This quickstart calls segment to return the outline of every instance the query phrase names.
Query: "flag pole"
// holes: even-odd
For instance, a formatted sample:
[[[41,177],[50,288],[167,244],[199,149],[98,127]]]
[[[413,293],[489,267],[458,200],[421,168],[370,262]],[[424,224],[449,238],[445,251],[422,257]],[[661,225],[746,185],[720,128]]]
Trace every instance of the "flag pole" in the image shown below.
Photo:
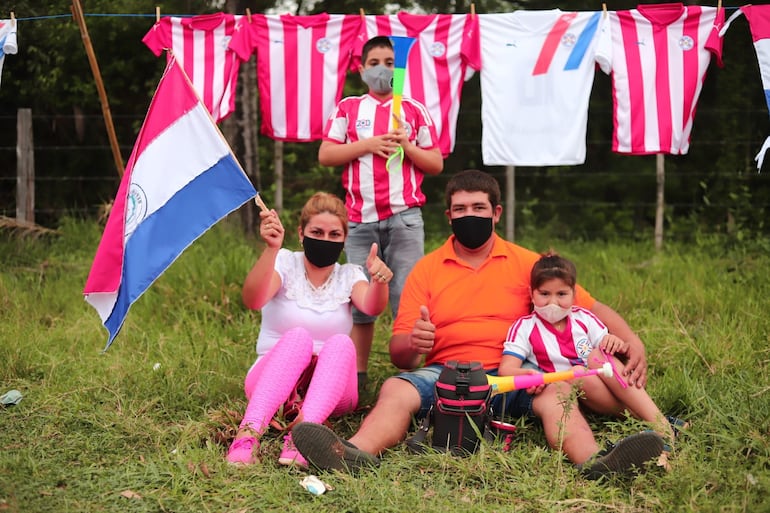
[[[216,131],[223,142],[230,148],[230,152],[242,173],[247,176],[240,163],[230,147],[228,142],[222,133],[213,117],[207,108],[204,109]],[[200,103],[203,104],[203,102],[189,77],[182,66],[179,66],[179,70],[192,91],[195,95]],[[270,210],[261,198],[257,190],[254,200],[257,205],[261,210],[266,211]],[[177,61],[172,49],[166,49],[167,53],[170,57],[168,61],[167,67],[164,73],[168,70],[168,67],[172,61]]]
[[[257,193],[254,199],[254,200],[257,205],[261,210],[266,212],[270,210],[269,209],[262,199],[258,192]]]
[[[113,123],[106,93],[96,58],[87,29],[80,0],[72,0],[72,14],[79,27],[92,72],[94,76],[101,103],[102,111],[106,126],[114,160],[119,176],[122,177],[124,172],[124,167]]]

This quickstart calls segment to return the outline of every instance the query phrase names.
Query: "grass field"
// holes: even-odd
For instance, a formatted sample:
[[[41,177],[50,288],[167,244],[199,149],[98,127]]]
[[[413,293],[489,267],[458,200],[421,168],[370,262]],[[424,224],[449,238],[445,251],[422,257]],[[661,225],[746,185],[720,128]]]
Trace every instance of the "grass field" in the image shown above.
[[[335,489],[315,498],[298,484],[307,473],[277,465],[282,435],[273,431],[263,440],[263,464],[244,469],[226,465],[223,454],[245,406],[241,381],[253,360],[260,313],[245,310],[240,301],[240,285],[260,248],[223,222],[193,245],[134,306],[116,343],[104,354],[106,334],[94,310],[82,300],[82,290],[102,229],[95,223],[65,221],[56,235],[33,238],[0,233],[0,395],[14,388],[24,394],[20,404],[0,408],[0,512],[239,512],[278,511],[401,512],[413,511],[652,512],[770,512],[770,282],[770,240],[736,244],[717,237],[696,238],[690,245],[670,243],[657,255],[649,243],[596,243],[519,241],[538,252],[552,247],[577,262],[580,282],[598,298],[620,312],[647,344],[650,366],[649,391],[663,411],[689,420],[692,426],[677,440],[670,473],[652,472],[631,481],[592,482],[584,480],[564,458],[547,447],[539,425],[522,423],[510,452],[503,452],[501,443],[484,444],[478,453],[463,460],[440,454],[413,456],[400,446],[386,453],[381,467],[356,478],[338,473],[317,474]],[[370,371],[376,386],[394,372],[386,353],[389,318],[380,319]],[[642,427],[636,422],[592,417],[599,441],[615,440]],[[360,423],[362,412],[333,422],[339,433],[349,436]]]

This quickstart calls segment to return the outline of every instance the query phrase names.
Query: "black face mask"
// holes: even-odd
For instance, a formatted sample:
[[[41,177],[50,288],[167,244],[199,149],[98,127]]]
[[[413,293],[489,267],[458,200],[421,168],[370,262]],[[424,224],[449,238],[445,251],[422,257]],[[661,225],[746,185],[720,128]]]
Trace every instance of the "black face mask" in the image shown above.
[[[466,216],[462,217],[451,219],[452,231],[460,244],[470,249],[475,249],[481,246],[488,241],[493,231],[493,219],[490,217]]]
[[[326,267],[336,263],[344,247],[344,242],[339,242],[316,239],[305,236],[303,242],[304,254],[310,263],[317,267]]]

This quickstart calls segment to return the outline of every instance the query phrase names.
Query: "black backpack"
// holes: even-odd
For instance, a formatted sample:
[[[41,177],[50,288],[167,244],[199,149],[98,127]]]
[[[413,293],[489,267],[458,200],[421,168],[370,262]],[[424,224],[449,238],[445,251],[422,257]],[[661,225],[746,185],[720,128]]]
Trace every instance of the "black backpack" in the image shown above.
[[[489,401],[491,394],[491,387],[488,383],[486,374],[480,362],[459,362],[455,360],[446,362],[435,385],[434,404],[423,420],[416,434],[405,442],[413,452],[425,452],[427,446],[425,441],[432,425],[433,431],[430,445],[434,450],[449,452],[454,455],[468,455],[476,451],[480,444],[480,435],[490,441],[492,436],[488,428],[489,412]]]

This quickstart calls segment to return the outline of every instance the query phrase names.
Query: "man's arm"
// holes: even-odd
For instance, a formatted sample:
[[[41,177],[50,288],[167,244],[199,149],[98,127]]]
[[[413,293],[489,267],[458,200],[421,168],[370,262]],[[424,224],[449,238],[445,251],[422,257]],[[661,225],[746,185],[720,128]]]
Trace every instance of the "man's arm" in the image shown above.
[[[420,307],[420,316],[415,323],[412,332],[408,334],[393,334],[390,340],[389,349],[392,363],[399,369],[410,370],[417,368],[420,364],[424,355],[430,352],[433,347],[435,336],[435,326],[430,321],[428,308],[424,305]]]
[[[412,370],[416,368],[420,365],[423,356],[415,352],[411,349],[410,342],[411,334],[396,334],[391,336],[389,346],[389,350],[392,364],[401,370]]]
[[[646,353],[644,345],[641,340],[620,315],[614,310],[608,306],[596,301],[592,307],[591,310],[607,327],[610,332],[628,343],[628,349],[626,353],[627,359],[624,373],[627,380],[630,384],[642,388],[646,386],[647,376],[647,368]]]

